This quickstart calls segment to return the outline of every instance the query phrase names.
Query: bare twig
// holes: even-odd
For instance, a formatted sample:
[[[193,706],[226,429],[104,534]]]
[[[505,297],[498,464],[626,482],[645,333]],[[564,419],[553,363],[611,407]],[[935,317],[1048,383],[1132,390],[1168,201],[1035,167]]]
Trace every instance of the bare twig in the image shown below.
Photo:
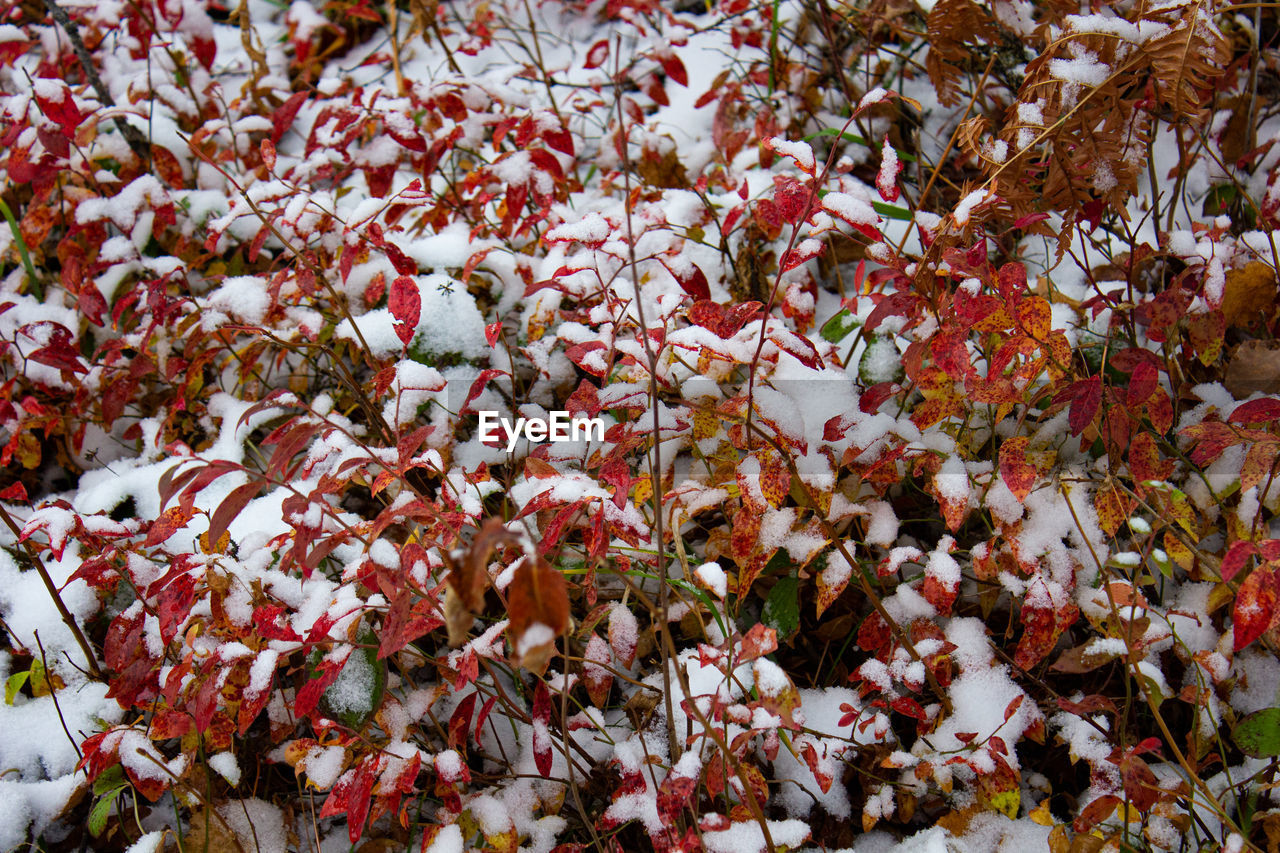
[[[94,652],[83,632],[63,601],[57,588],[35,549],[28,541],[22,540],[22,532],[4,506],[0,503],[0,516],[24,547],[35,568],[52,599],[62,619],[73,635],[85,656],[91,674],[96,680],[103,677]]]
[[[44,0],[44,4],[50,14],[66,33],[87,80],[93,88],[100,102],[106,107],[115,107],[115,102],[97,71],[92,59],[79,33],[78,25],[71,19],[66,10],[59,6],[55,0]],[[130,125],[121,116],[114,116],[113,122],[135,153],[145,160],[148,156],[150,147],[148,142],[139,130]]]

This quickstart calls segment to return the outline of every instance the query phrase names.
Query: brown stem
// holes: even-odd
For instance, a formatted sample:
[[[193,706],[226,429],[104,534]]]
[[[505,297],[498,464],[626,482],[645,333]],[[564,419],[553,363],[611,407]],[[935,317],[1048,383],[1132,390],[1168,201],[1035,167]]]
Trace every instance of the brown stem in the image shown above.
[[[78,25],[71,19],[66,10],[57,4],[56,0],[44,0],[44,4],[50,14],[66,33],[87,80],[93,88],[100,102],[106,107],[114,107],[115,103],[108,90],[98,74],[91,57],[79,33]],[[119,116],[115,116],[114,121],[117,128],[136,154],[145,161],[149,151],[149,144],[140,131],[127,123]]]
[[[98,665],[95,653],[84,634],[64,603],[57,588],[35,549],[28,541],[22,540],[22,533],[5,507],[0,503],[0,516],[24,547],[34,566],[51,597],[62,619],[74,636],[86,659],[91,675],[96,679],[102,679],[102,673]]]

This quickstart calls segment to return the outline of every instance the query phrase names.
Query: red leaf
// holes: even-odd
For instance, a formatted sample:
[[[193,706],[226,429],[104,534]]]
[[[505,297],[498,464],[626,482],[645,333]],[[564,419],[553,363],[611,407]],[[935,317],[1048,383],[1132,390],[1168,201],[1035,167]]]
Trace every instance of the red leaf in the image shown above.
[[[463,699],[459,703],[450,718],[448,726],[448,745],[451,750],[461,745],[465,750],[468,740],[468,734],[470,729],[476,701],[477,693],[472,691]]]
[[[266,604],[256,607],[253,612],[252,621],[257,634],[266,639],[272,639],[295,642],[303,638],[287,623],[285,606],[278,604]]]
[[[260,152],[264,164],[269,171],[274,171],[276,165],[277,155],[276,148],[273,142],[269,139],[263,139],[260,144]]]
[[[1132,372],[1126,394],[1129,405],[1136,406],[1146,401],[1158,385],[1158,372],[1156,366],[1148,361],[1142,361],[1136,365]]]
[[[915,700],[906,696],[900,696],[893,699],[890,704],[893,709],[899,713],[913,718],[919,721],[925,720],[927,715],[921,705]]]
[[[0,492],[0,500],[29,503],[28,495],[23,484],[19,481],[14,483]]]
[[[397,273],[402,276],[413,276],[418,272],[417,263],[403,252],[399,247],[392,243],[386,241],[377,244],[391,262]]]
[[[583,68],[592,69],[599,67],[605,62],[609,55],[610,49],[609,44],[607,39],[602,39],[591,46],[588,51],[586,60]]]
[[[795,178],[789,175],[774,175],[775,186],[774,203],[778,212],[786,222],[793,224],[797,223],[803,215],[811,194],[811,190]]]
[[[1079,833],[1086,833],[1098,824],[1110,817],[1121,802],[1120,798],[1113,795],[1104,795],[1089,803],[1075,820],[1073,824],[1075,830]]]
[[[388,301],[388,306],[395,320],[395,332],[406,348],[412,342],[420,318],[421,298],[416,282],[410,277],[402,275],[396,278],[392,285]]]
[[[1241,540],[1233,543],[1228,549],[1221,562],[1220,571],[1221,576],[1224,581],[1229,581],[1237,575],[1244,567],[1249,557],[1257,553],[1257,548],[1252,542]]]
[[[876,179],[876,185],[879,193],[886,202],[895,202],[899,196],[899,190],[897,186],[897,178],[904,166],[900,161],[886,134],[883,141],[882,156],[882,163]],[[979,244],[985,248],[985,240]]]
[[[543,140],[549,147],[572,157],[575,152],[575,148],[571,134],[564,128],[543,132]]]
[[[75,351],[68,346],[61,346],[51,345],[31,352],[28,358],[39,363],[65,371],[76,373],[87,373],[88,369],[83,365]]]
[[[504,375],[508,375],[507,372],[499,369],[491,368],[482,371],[472,383],[467,396],[459,412],[460,416],[466,414],[470,406],[483,391],[488,382],[497,376]]]
[[[500,336],[502,329],[502,323],[500,321],[486,325],[485,330],[486,340],[489,346],[495,346]]]
[[[271,115],[272,128],[271,140],[273,144],[278,144],[283,135],[292,125],[301,107],[308,97],[308,92],[304,90],[294,93],[278,108]]]
[[[1102,389],[1100,377],[1095,376],[1076,382],[1072,388],[1072,400],[1068,420],[1072,436],[1077,436],[1092,422],[1098,410],[1101,401]]]
[[[554,639],[564,633],[569,623],[569,605],[567,585],[563,575],[540,557],[533,561],[525,560],[516,570],[507,590],[511,637],[520,653],[521,665],[540,673],[544,671],[555,648]],[[551,630],[552,640],[532,648],[522,649],[527,631],[538,623]]]
[[[363,832],[370,808],[373,786],[378,777],[378,773],[382,760],[380,755],[373,754],[366,757],[357,768],[347,801],[346,813],[350,841],[354,844],[359,840]]]
[[[631,667],[635,660],[637,651],[638,633],[638,626],[634,615],[623,604],[615,604],[611,611],[608,628],[609,642],[615,658],[625,667]]]
[[[1277,600],[1280,596],[1280,583],[1271,569],[1264,566],[1256,569],[1247,577],[1238,590],[1233,609],[1233,649],[1238,652],[1249,645],[1266,631],[1276,613]]]
[[[708,300],[710,296],[708,280],[703,272],[696,264],[690,263],[689,269],[679,272],[671,270],[672,274],[686,294],[696,300]]]
[[[776,630],[757,622],[741,639],[741,655],[738,659],[739,663],[746,663],[776,651],[778,647]]]
[[[813,343],[808,337],[795,334],[784,328],[779,327],[772,330],[769,335],[769,339],[781,349],[794,357],[810,369],[819,370],[823,368],[823,363],[821,357]]]
[[[1233,410],[1228,418],[1228,422],[1244,424],[1280,421],[1280,400],[1273,398],[1265,398],[1244,403],[1238,406]]]
[[[688,87],[688,76],[684,65],[677,55],[673,53],[662,57],[660,61],[663,68],[668,77],[683,87]]]
[[[57,99],[42,97],[39,92],[44,91],[43,87],[37,89],[35,99],[41,110],[48,118],[59,124],[64,134],[71,136],[82,121],[85,116],[74,103],[74,99],[68,86],[60,80],[50,80],[49,82],[60,87]]]
[[[146,535],[145,545],[149,547],[162,543],[172,536],[177,530],[183,527],[192,515],[181,507],[173,507],[163,512],[151,525]]]
[[[217,543],[235,518],[253,498],[257,496],[265,484],[260,480],[253,480],[234,489],[222,502],[210,517],[208,539],[209,543]]]
[[[187,619],[195,599],[195,583],[191,576],[184,574],[171,581],[158,596],[156,608],[161,639],[166,645],[172,640],[181,624]]]
[[[532,711],[533,725],[533,749],[535,764],[540,774],[545,777],[550,775],[552,768],[552,743],[549,728],[551,713],[551,703],[548,689],[545,682],[540,680],[534,694]]]

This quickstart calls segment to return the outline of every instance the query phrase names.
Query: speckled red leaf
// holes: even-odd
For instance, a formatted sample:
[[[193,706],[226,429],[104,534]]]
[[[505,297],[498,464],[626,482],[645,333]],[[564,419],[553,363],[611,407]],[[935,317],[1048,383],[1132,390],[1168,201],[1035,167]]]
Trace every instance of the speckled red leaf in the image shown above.
[[[1037,469],[1027,460],[1026,453],[1030,439],[1026,436],[1017,436],[1006,440],[1001,444],[999,452],[999,470],[1001,478],[1012,493],[1021,501],[1029,494],[1038,474]]]
[[[1237,592],[1233,610],[1233,649],[1237,652],[1251,644],[1266,631],[1275,615],[1280,588],[1275,572],[1266,565],[1254,570],[1244,581]]]

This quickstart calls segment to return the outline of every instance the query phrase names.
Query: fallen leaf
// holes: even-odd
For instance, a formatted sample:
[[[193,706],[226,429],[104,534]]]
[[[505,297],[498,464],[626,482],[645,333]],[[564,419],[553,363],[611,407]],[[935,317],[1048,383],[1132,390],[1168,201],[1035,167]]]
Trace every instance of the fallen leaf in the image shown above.
[[[1255,260],[1244,267],[1227,271],[1221,307],[1222,312],[1228,326],[1247,326],[1260,320],[1264,320],[1275,310],[1277,291],[1276,275],[1267,264]]]
[[[1251,340],[1240,344],[1231,354],[1225,370],[1224,383],[1229,392],[1237,399],[1244,399],[1255,393],[1280,394],[1280,341]]]

